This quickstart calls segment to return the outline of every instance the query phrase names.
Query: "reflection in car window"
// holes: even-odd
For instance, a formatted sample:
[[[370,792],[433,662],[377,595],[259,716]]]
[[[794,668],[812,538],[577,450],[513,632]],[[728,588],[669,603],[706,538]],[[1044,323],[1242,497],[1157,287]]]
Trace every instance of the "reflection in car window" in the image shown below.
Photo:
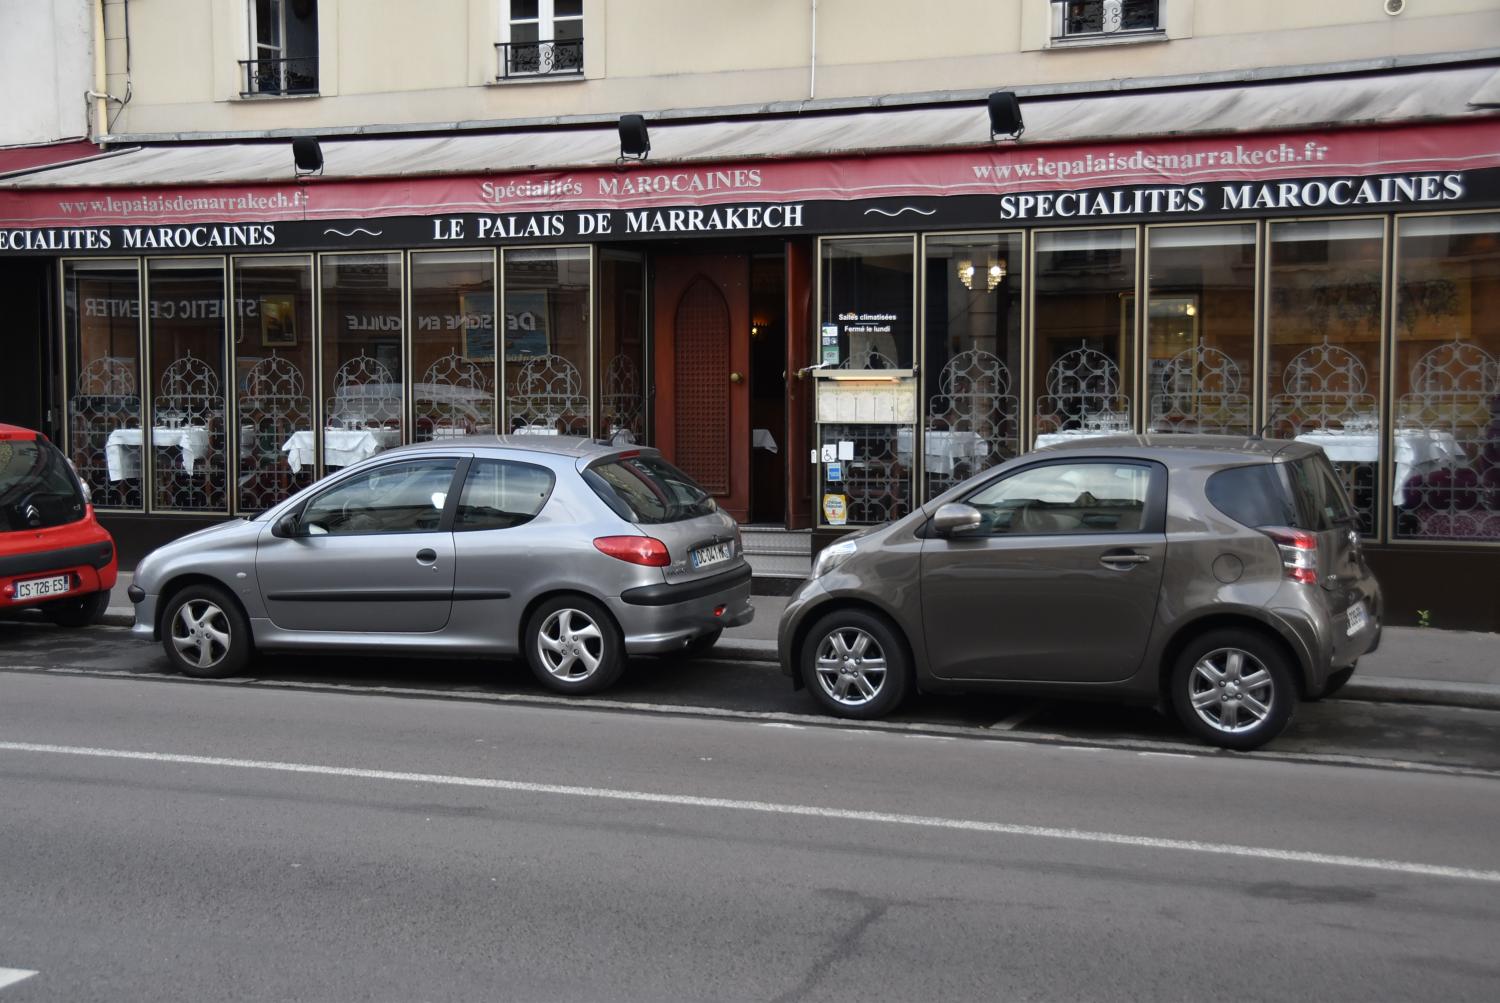
[[[480,458],[473,461],[469,469],[461,495],[454,526],[455,530],[484,530],[510,528],[528,522],[538,514],[550,495],[554,482],[553,474],[543,467],[515,462]]]
[[[1143,528],[1151,470],[1145,466],[1106,462],[1057,463],[1026,469],[985,487],[967,500],[982,513],[981,533],[1026,535],[1140,532]]]
[[[683,472],[657,457],[628,455],[591,466],[584,475],[593,490],[623,518],[641,524],[660,524],[695,518],[715,512],[716,504],[710,495]]]
[[[1304,513],[1305,527],[1314,531],[1323,531],[1354,524],[1355,515],[1337,478],[1327,460],[1320,456],[1312,456],[1285,465]]]
[[[76,521],[84,517],[84,502],[80,490],[60,452],[48,442],[32,439],[0,440],[0,532],[46,528]]]
[[[448,457],[385,464],[345,480],[311,500],[300,521],[310,535],[342,535],[421,532],[437,530],[457,461]]]
[[[1225,469],[1211,475],[1206,484],[1206,497],[1217,509],[1242,525],[1253,528],[1273,526],[1300,527],[1301,521],[1276,464],[1262,464]]]

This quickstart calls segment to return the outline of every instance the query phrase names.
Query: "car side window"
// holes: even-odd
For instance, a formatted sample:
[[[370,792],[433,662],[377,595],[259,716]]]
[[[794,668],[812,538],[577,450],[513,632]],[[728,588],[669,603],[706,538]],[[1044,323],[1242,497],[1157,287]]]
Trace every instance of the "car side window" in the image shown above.
[[[504,460],[476,458],[471,463],[460,498],[454,525],[455,532],[512,528],[529,522],[541,511],[552,491],[556,479],[550,470],[536,465]]]
[[[383,464],[346,479],[312,499],[302,515],[301,522],[309,535],[355,535],[424,532],[437,530],[458,461],[451,458],[433,458]]]
[[[966,501],[983,514],[979,535],[1045,535],[1140,532],[1144,531],[1152,469],[1145,465],[1103,461],[1082,461],[1074,463],[1055,463],[1025,469],[982,488]]]

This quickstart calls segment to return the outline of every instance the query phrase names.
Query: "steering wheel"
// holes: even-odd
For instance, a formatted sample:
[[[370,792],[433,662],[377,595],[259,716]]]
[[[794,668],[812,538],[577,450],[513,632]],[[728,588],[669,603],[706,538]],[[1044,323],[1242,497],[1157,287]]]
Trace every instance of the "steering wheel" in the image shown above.
[[[346,532],[377,528],[375,509],[357,503],[353,498],[344,500],[340,507],[338,524],[340,531]]]

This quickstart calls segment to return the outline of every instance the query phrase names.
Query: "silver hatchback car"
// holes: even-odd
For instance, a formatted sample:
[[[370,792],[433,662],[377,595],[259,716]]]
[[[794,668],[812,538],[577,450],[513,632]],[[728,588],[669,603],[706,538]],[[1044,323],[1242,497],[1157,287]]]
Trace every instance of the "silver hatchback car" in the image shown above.
[[[1015,458],[967,481],[897,522],[840,540],[819,554],[811,579],[790,599],[779,626],[783,669],[832,713],[863,719],[887,714],[914,688],[940,693],[982,689],[1076,698],[1099,697],[1171,708],[1188,731],[1219,746],[1246,749],[1268,742],[1286,726],[1299,699],[1326,696],[1350,678],[1358,658],[1377,647],[1382,595],[1361,551],[1354,513],[1326,456],[1317,447],[1293,442],[1213,436],[1170,435],[1084,439]]]
[[[393,449],[330,475],[254,519],[233,521],[186,536],[154,551],[138,565],[131,588],[137,637],[161,641],[172,664],[191,676],[222,677],[240,672],[256,648],[524,657],[539,680],[556,691],[575,694],[598,691],[616,680],[631,654],[702,653],[715,643],[723,629],[751,621],[750,567],[744,560],[738,527],[697,484],[650,448],[612,446],[586,439],[506,436],[442,440]]]

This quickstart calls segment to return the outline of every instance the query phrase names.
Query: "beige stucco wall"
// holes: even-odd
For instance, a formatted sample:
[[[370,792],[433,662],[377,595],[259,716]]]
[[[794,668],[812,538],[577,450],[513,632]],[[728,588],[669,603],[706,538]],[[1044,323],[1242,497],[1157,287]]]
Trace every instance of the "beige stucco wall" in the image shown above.
[[[246,0],[151,0],[131,7],[132,101],[115,123],[116,134],[250,133],[269,130],[396,126],[749,104],[1170,75],[1469,50],[1500,43],[1500,0],[1411,0],[1402,16],[1387,17],[1379,0],[1164,0],[1165,37],[1140,43],[1067,47],[1052,44],[1048,0],[955,0],[928,9],[905,0],[817,0],[816,69],[812,68],[813,0],[585,0],[585,77],[538,82],[495,83],[495,43],[502,40],[502,0],[319,0],[321,96],[295,99],[241,99],[238,61],[248,55]],[[124,87],[123,36],[107,32],[111,90]]]

